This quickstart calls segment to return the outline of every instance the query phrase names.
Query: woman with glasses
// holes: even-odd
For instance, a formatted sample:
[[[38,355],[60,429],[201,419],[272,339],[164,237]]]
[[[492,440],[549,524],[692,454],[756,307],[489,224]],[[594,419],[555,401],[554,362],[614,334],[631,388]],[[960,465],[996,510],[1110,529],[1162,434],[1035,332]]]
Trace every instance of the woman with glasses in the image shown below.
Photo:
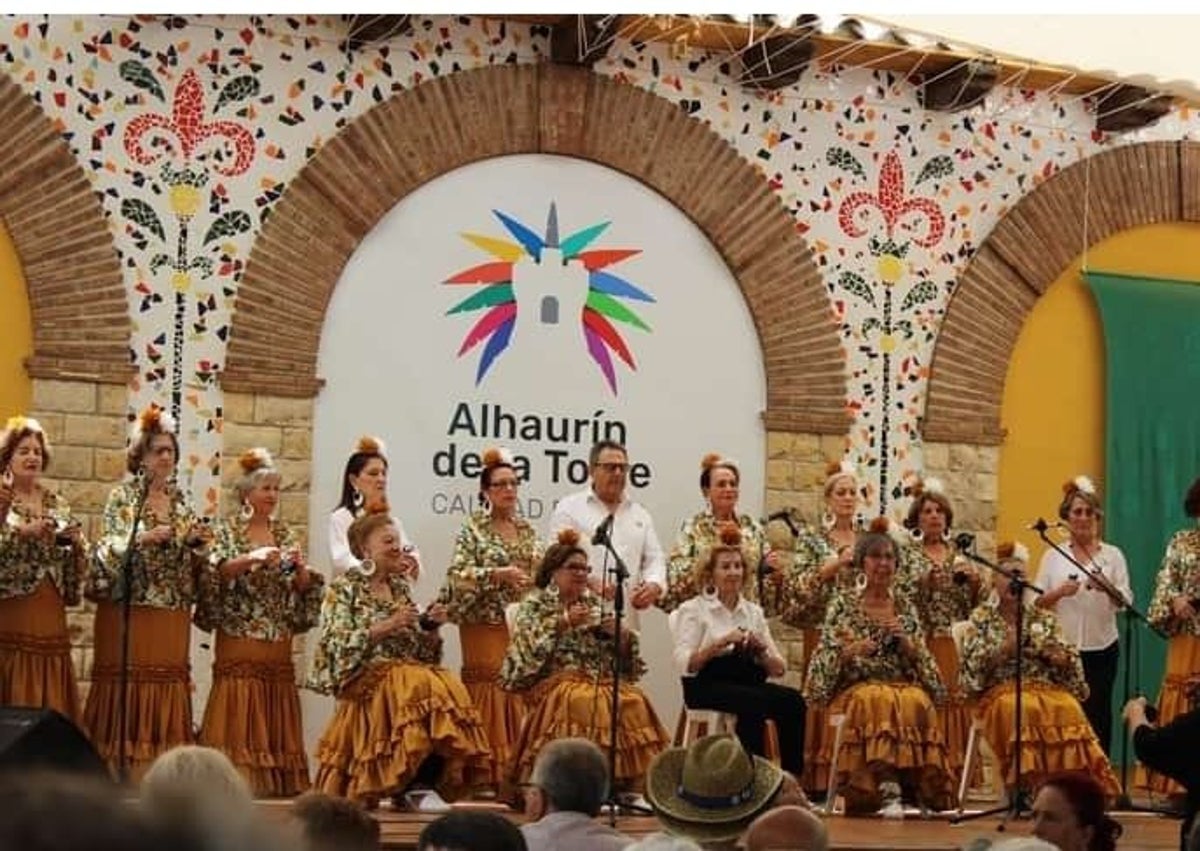
[[[651,760],[671,742],[647,697],[635,683],[647,669],[640,656],[637,633],[623,625],[618,639],[613,616],[601,614],[601,597],[589,590],[589,559],[575,530],[565,528],[545,553],[536,570],[535,588],[519,603],[512,640],[502,666],[499,680],[506,689],[526,693],[529,714],[510,762],[511,780],[517,784],[529,781],[535,759],[544,745],[555,739],[571,737],[589,738],[607,753],[611,743],[612,693],[612,663],[614,648],[619,652],[621,678],[619,683],[615,764],[611,769],[619,792],[640,792]]]
[[[1063,485],[1064,495],[1057,514],[1066,524],[1070,537],[1063,549],[1086,568],[1086,573],[1053,547],[1044,552],[1035,584],[1044,591],[1037,600],[1037,606],[1056,612],[1064,637],[1079,649],[1089,693],[1083,704],[1084,711],[1107,756],[1112,736],[1112,695],[1118,666],[1119,646],[1116,616],[1121,607],[1111,596],[1133,602],[1125,557],[1120,549],[1101,540],[1099,535],[1100,501],[1094,485],[1087,476],[1079,476]]]
[[[525,715],[522,696],[500,689],[497,678],[510,641],[504,613],[507,606],[518,601],[532,585],[532,566],[541,558],[541,547],[534,528],[517,513],[519,479],[510,453],[492,448],[483,453],[483,469],[479,476],[481,509],[467,518],[456,539],[453,558],[437,600],[446,606],[449,620],[458,626],[463,656],[461,678],[480,714],[490,739],[492,753],[490,776],[474,780],[503,794],[507,791],[500,788]]]

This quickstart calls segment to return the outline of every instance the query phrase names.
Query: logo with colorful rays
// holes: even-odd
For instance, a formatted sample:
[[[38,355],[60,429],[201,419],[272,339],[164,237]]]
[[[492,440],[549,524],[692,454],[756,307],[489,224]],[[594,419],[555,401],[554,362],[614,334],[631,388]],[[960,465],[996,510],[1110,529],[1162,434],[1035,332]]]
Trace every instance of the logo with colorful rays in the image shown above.
[[[551,202],[544,237],[507,214],[494,209],[493,213],[515,241],[471,233],[463,233],[462,237],[495,259],[459,272],[443,283],[450,285],[482,285],[481,289],[448,310],[447,315],[486,311],[465,336],[457,356],[462,357],[485,340],[474,382],[478,385],[511,342],[520,309],[513,284],[518,265],[531,261],[539,265],[559,260],[563,266],[578,262],[587,273],[587,292],[580,318],[588,352],[599,368],[614,395],[618,390],[613,353],[632,370],[636,370],[635,360],[617,325],[624,324],[649,332],[651,327],[621,300],[655,303],[654,297],[633,284],[606,270],[640,253],[641,249],[615,248],[589,248],[612,223],[604,221],[559,238],[556,204]],[[548,317],[544,314],[538,317],[542,322],[558,322],[555,310]]]

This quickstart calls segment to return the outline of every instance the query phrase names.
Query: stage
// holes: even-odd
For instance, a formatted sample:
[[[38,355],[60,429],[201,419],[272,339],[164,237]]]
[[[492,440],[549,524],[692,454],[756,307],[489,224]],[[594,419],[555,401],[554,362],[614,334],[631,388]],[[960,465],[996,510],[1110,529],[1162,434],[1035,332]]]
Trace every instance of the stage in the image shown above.
[[[950,824],[948,814],[923,819],[915,813],[901,821],[872,818],[847,818],[835,815],[825,818],[831,834],[831,848],[840,851],[872,851],[876,849],[948,851],[958,851],[978,836],[1026,835],[1032,830],[1029,820],[1011,821],[1005,834],[997,831],[999,820],[991,817],[956,825]],[[1140,813],[1115,813],[1114,817],[1125,827],[1118,847],[1132,851],[1178,849],[1180,821],[1159,815]],[[384,849],[416,849],[416,840],[423,826],[438,816],[394,811],[384,804],[375,814],[381,824]],[[617,822],[617,829],[635,838],[658,831],[658,823],[653,817],[620,817]],[[524,821],[523,816],[504,807],[482,803],[456,804],[460,808],[490,809],[504,814],[519,823]],[[263,801],[260,806],[270,811],[272,817],[285,817],[290,801]]]

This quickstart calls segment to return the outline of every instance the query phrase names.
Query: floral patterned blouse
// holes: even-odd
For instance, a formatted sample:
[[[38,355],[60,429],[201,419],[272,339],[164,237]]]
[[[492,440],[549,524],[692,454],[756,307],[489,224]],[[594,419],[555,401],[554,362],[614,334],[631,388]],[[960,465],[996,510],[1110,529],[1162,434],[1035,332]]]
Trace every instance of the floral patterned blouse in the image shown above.
[[[506,541],[492,527],[490,514],[478,512],[468,518],[457,536],[452,561],[437,600],[447,606],[450,622],[462,624],[501,624],[505,622],[505,606],[520,599],[522,592],[511,586],[493,581],[492,573],[495,568],[511,565],[523,567],[531,578],[534,566],[541,560],[542,548],[534,528],[524,519],[514,518],[518,538],[513,542]]]
[[[1054,613],[1035,606],[1025,606],[1024,651],[1022,657],[1022,679],[1027,682],[1038,682],[1063,688],[1080,700],[1086,699],[1089,691],[1077,649],[1065,640]],[[975,697],[997,685],[1015,678],[1016,664],[1015,654],[998,661],[997,654],[1008,634],[1008,626],[996,602],[986,602],[975,609],[970,618],[971,627],[964,638],[960,666],[960,683],[968,696]]]
[[[1182,635],[1200,636],[1200,614],[1183,623],[1173,614],[1172,601],[1179,596],[1186,596],[1194,600],[1200,600],[1200,528],[1178,531],[1170,540],[1157,576],[1154,593],[1147,615],[1150,623],[1171,637]]]
[[[842,650],[851,643],[868,637],[881,644],[887,633],[862,609],[860,593],[854,591],[834,595],[830,602],[818,646],[810,660],[804,692],[809,701],[819,704],[827,704],[847,688],[861,682],[908,682],[924,688],[937,703],[946,700],[946,691],[935,660],[925,643],[914,606],[908,599],[898,594],[894,597],[896,615],[917,650],[915,661],[898,650],[893,652],[880,648],[868,655],[847,657]]]
[[[185,502],[181,490],[172,487],[168,514],[161,518],[146,504],[142,508],[139,531],[146,531],[161,525],[171,525],[176,535],[167,543],[138,546],[132,564],[132,604],[167,609],[191,609],[196,600],[198,577],[206,564],[206,555],[188,548],[184,539],[197,517]],[[94,601],[121,600],[122,568],[139,495],[137,484],[127,481],[111,491],[103,515],[102,538],[97,542],[85,588],[85,596]]]
[[[792,569],[785,579],[784,603],[782,614],[784,622],[801,629],[817,629],[823,625],[831,599],[838,594],[852,591],[854,569],[841,571],[833,581],[825,582],[820,576],[820,568],[837,554],[837,546],[826,532],[806,530],[796,539],[796,551]]]
[[[56,586],[66,605],[77,605],[80,601],[80,586],[86,566],[87,543],[79,547],[59,546],[51,538],[24,538],[17,534],[16,527],[38,519],[30,512],[21,510],[14,504],[0,525],[0,600],[31,595],[44,579],[48,579]],[[41,487],[42,508],[40,517],[53,519],[59,528],[72,522],[69,504],[63,497]]]
[[[664,612],[670,612],[699,593],[701,589],[696,587],[696,574],[697,562],[701,555],[718,541],[718,525],[711,511],[706,510],[684,522],[668,558],[668,588],[657,604]],[[744,541],[744,548],[754,551],[758,556],[754,563],[744,566],[751,575],[745,584],[745,593],[748,598],[757,602],[758,588],[754,572],[758,569],[760,559],[770,551],[763,527],[759,521],[745,514],[739,514],[736,519]]]
[[[528,593],[520,603],[516,615],[513,636],[499,674],[500,684],[506,689],[516,691],[526,690],[555,674],[564,671],[575,671],[589,677],[604,677],[611,673],[612,638],[598,634],[594,626],[584,626],[563,630],[559,627],[566,609],[562,603],[556,586],[552,585],[545,589],[536,589]],[[631,634],[631,643],[622,664],[623,681],[635,682],[647,669],[640,656],[636,632]],[[584,592],[580,599],[599,613],[601,603],[600,598],[590,592]]]
[[[973,611],[982,601],[984,594],[984,584],[977,570],[950,548],[941,564],[937,565],[922,546],[915,545],[903,548],[901,555],[902,568],[897,574],[907,577],[913,591],[919,616],[928,636],[949,637],[953,623],[967,620]],[[940,566],[947,574],[948,584],[940,589],[922,580],[936,566]],[[960,583],[951,577],[956,571],[966,576],[966,581]]]
[[[210,552],[210,565],[202,574],[195,621],[199,627],[207,631],[219,629],[228,635],[267,641],[285,640],[295,633],[302,633],[316,626],[323,594],[324,577],[314,570],[309,570],[309,585],[302,593],[297,590],[291,572],[260,566],[228,579],[220,573],[220,564],[257,548],[248,539],[246,521],[237,513],[216,528],[216,537]],[[285,551],[297,546],[297,539],[290,527],[280,521],[271,521],[271,531],[277,547]]]
[[[393,573],[387,580],[393,599],[389,600],[372,593],[368,579],[360,570],[349,570],[331,581],[325,589],[320,611],[319,634],[307,687],[322,693],[338,696],[360,673],[372,667],[399,661],[439,666],[442,655],[442,639],[436,630],[426,631],[414,626],[374,643],[369,641],[369,631],[372,625],[392,615],[400,606],[412,603],[411,591],[405,578]]]

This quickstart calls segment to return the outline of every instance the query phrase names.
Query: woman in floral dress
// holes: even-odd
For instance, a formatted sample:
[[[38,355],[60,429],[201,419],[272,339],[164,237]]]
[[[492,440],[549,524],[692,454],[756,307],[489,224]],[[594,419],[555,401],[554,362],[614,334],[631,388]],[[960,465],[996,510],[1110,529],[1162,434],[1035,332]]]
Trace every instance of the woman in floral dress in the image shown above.
[[[295,796],[310,786],[298,694],[292,657],[292,637],[316,626],[325,579],[307,567],[294,530],[276,518],[281,480],[267,449],[247,450],[238,461],[242,474],[234,488],[240,507],[220,526],[201,588],[196,623],[207,631],[216,631],[213,679],[200,733],[200,743],[223,751],[243,774],[257,797]]]
[[[199,578],[205,568],[212,531],[196,517],[174,479],[179,450],[172,419],[155,404],[141,413],[127,455],[127,468],[132,477],[111,492],[104,511],[102,536],[97,543],[84,594],[96,604],[93,676],[83,720],[100,755],[121,774],[126,768],[135,783],[159,754],[194,739],[191,702],[190,652],[191,622]],[[126,766],[118,765],[121,750],[120,693],[122,602],[127,591],[130,597],[128,680],[124,735]],[[124,569],[132,528],[140,505],[137,534],[132,543],[128,589]]]
[[[524,718],[524,698],[499,687],[498,675],[510,642],[505,616],[505,607],[518,601],[532,585],[532,567],[540,560],[542,551],[534,528],[517,513],[519,479],[510,454],[498,449],[488,449],[483,456],[483,469],[480,475],[480,500],[484,508],[468,517],[456,539],[453,558],[437,600],[445,604],[450,621],[458,625],[463,655],[461,677],[487,729],[492,755],[491,770],[478,781],[506,795],[511,790],[501,789]]]
[[[528,782],[536,756],[548,741],[565,737],[590,738],[607,754],[611,743],[612,658],[615,624],[612,615],[601,616],[601,599],[588,589],[589,563],[575,529],[560,531],[557,542],[548,548],[536,572],[537,590],[531,591],[519,604],[514,634],[499,677],[505,688],[527,694],[530,711],[512,761],[512,782]],[[651,760],[670,744],[670,738],[637,682],[646,669],[638,653],[638,636],[623,625],[619,643],[621,669],[615,763],[612,772],[620,792],[640,792]]]
[[[468,790],[469,779],[485,771],[490,757],[485,730],[462,682],[441,665],[442,640],[438,630],[447,617],[444,605],[434,604],[422,615],[413,603],[403,557],[400,532],[393,519],[381,511],[358,518],[349,529],[348,542],[357,564],[327,585],[321,609],[319,634],[309,686],[337,698],[335,712],[317,746],[318,773],[313,784],[318,791],[356,799],[371,808],[386,796],[397,806],[406,807],[406,791],[430,787],[451,801]]]
[[[1057,619],[1048,610],[1027,603],[1024,607],[1022,654],[1021,761],[1022,787],[1035,789],[1043,778],[1060,771],[1087,771],[1101,783],[1111,803],[1122,790],[1080,703],[1088,694],[1078,649],[1064,638]],[[972,613],[963,646],[961,681],[969,697],[977,699],[983,734],[996,755],[1010,793],[1015,785],[1015,729],[1016,695],[1015,690],[1017,597],[1007,576],[997,572],[993,584],[994,593]],[[1000,568],[1023,578],[1029,557],[1022,546],[1006,543],[997,548]]]
[[[78,692],[71,657],[65,607],[79,603],[87,546],[66,500],[40,481],[50,461],[50,449],[44,432],[38,421],[24,417],[12,417],[0,437],[0,705],[52,708],[73,721],[79,721]]]

